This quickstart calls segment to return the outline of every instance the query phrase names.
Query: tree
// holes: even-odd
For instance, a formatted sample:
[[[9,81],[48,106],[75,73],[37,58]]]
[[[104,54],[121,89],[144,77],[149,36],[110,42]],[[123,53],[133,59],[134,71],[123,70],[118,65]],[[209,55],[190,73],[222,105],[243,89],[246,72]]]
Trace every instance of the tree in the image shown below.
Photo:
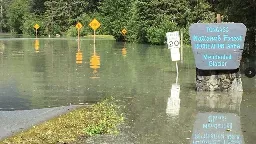
[[[255,42],[256,36],[256,4],[255,0],[234,0],[236,1],[229,0],[224,1],[218,1],[217,5],[216,6],[216,11],[220,12],[224,17],[224,21],[240,23],[244,23],[248,29],[246,38],[246,42],[249,46],[248,48],[250,53],[255,55],[256,51],[256,40]]]
[[[101,18],[103,18],[102,27],[105,27],[106,31],[107,31],[112,35],[118,40],[121,40],[122,38],[121,31],[122,29],[127,27],[130,16],[130,11],[132,4],[133,0],[118,0],[120,1],[112,0],[105,0],[101,2],[100,1],[99,11],[102,16],[105,16]]]
[[[87,8],[88,2],[79,0],[71,0],[73,1],[67,0],[49,0],[45,2],[46,11],[45,15],[47,19],[48,23],[47,27],[49,31],[49,33],[58,33],[66,31],[69,27],[70,25],[74,25],[76,22],[78,17],[85,12],[86,8]]]
[[[45,0],[30,0],[30,12],[35,14],[38,15],[43,15],[46,9],[45,10],[45,5],[43,4],[47,1]]]
[[[0,32],[4,32],[8,31],[7,16],[6,16],[8,5],[8,1],[6,0],[0,0]]]
[[[133,33],[131,37],[131,41],[137,40],[138,42],[147,43],[163,44],[165,37],[165,33],[169,31],[179,30],[182,29],[186,29],[187,32],[184,38],[189,39],[188,32],[188,28],[192,22],[193,23],[200,21],[212,21],[214,15],[211,11],[211,7],[207,1],[202,0],[199,2],[195,1],[179,0],[178,1],[174,0],[136,0],[134,4],[134,8],[133,15],[130,25]]]
[[[11,32],[17,33],[21,34],[22,33],[22,29],[21,28],[23,24],[24,18],[29,12],[29,0],[12,0],[8,8],[7,13],[8,20],[8,24],[10,27]]]

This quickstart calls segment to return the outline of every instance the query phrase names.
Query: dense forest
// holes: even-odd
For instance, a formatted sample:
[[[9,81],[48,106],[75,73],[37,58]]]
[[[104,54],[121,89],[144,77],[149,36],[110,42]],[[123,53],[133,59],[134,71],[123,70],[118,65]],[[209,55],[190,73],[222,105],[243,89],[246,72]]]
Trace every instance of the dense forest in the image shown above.
[[[124,27],[128,31],[126,39],[131,42],[135,42],[155,44],[163,44],[165,40],[165,33],[169,31],[183,31],[185,35],[185,41],[188,42],[188,29],[190,24],[200,22],[216,22],[216,14],[219,13],[222,15],[222,21],[227,22],[242,22],[248,27],[247,38],[250,47],[255,47],[256,13],[256,1],[252,0],[0,0],[1,4],[1,15],[0,32],[16,33],[20,34],[33,35],[35,34],[33,26],[37,22],[40,26],[39,31],[39,35],[43,36],[61,34],[59,35],[72,36],[76,36],[77,32],[75,25],[77,22],[81,22],[84,26],[81,31],[82,35],[92,34],[92,30],[88,25],[91,20],[95,18],[101,23],[101,27],[97,30],[97,34],[104,34],[113,35],[117,40],[121,40],[123,38],[120,32]]]

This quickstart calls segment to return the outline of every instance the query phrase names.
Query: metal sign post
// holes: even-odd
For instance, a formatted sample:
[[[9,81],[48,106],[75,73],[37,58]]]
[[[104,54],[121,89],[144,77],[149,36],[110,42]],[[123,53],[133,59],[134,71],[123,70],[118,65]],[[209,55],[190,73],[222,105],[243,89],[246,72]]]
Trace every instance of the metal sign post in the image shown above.
[[[101,24],[94,18],[89,24],[89,25],[94,31],[94,45],[95,43],[96,39],[95,41],[96,33],[96,29],[98,29],[99,28]]]
[[[80,50],[80,30],[83,26],[79,21],[76,25],[76,27],[78,31],[78,50]]]
[[[41,27],[37,24],[35,24],[34,27],[36,30],[36,39],[37,37],[37,30]]]

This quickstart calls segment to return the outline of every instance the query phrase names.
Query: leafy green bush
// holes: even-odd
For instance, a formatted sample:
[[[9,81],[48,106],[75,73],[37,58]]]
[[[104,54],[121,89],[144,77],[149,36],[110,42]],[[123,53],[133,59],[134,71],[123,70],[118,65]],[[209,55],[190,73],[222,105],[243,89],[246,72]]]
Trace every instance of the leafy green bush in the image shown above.
[[[37,24],[41,27],[38,30],[38,35],[45,35],[45,28],[46,26],[44,22],[43,18],[40,17],[33,14],[29,14],[31,15],[27,15],[24,19],[23,26],[22,24],[21,30],[22,28],[22,33],[26,35],[35,35],[35,30],[34,25]]]
[[[103,20],[102,16],[98,13],[88,14],[85,13],[83,14],[79,17],[77,18],[77,22],[79,22],[84,26],[81,29],[81,36],[91,35],[93,34],[93,30],[89,25],[90,22],[95,18],[100,22],[101,26],[96,30],[96,34],[107,34],[105,29]],[[71,26],[70,28],[67,33],[69,36],[72,32],[75,33],[77,36],[77,32],[72,28],[71,27],[75,27],[76,26]]]
[[[166,39],[166,34],[167,32],[176,31],[180,29],[178,28],[176,23],[171,21],[167,16],[163,16],[161,20],[160,21],[159,19],[160,23],[148,28],[147,31],[146,37],[149,43],[154,44],[164,44],[164,42]]]
[[[119,107],[112,101],[113,100],[107,99],[92,106],[91,111],[86,114],[86,118],[90,121],[87,126],[84,130],[85,134],[91,136],[97,134],[113,134],[118,133],[117,128],[118,124],[122,123],[124,119],[121,113],[120,115],[118,112]]]
[[[74,26],[70,26],[66,33],[67,36],[72,37],[76,37],[78,35],[78,31],[76,27]],[[80,36],[84,36],[88,34],[88,32],[87,28],[82,27],[80,30],[80,34],[79,32]]]

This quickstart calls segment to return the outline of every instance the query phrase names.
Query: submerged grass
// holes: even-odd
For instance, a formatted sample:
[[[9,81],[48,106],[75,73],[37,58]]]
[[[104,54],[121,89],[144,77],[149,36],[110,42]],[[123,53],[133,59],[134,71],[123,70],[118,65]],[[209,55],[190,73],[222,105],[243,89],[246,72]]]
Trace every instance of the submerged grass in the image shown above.
[[[95,35],[96,38],[101,39],[115,40],[114,36],[110,35]],[[89,35],[85,36],[85,38],[92,38],[95,36],[93,35]]]
[[[57,143],[71,143],[81,138],[85,138],[97,134],[113,134],[118,133],[117,126],[122,123],[124,119],[122,115],[118,113],[119,108],[114,102],[113,104],[113,99],[108,99],[88,107],[82,107],[61,116],[48,121],[34,127],[26,131],[17,134],[0,142],[2,144],[30,144],[35,143],[39,144],[46,143],[44,144],[52,143],[56,144]]]

